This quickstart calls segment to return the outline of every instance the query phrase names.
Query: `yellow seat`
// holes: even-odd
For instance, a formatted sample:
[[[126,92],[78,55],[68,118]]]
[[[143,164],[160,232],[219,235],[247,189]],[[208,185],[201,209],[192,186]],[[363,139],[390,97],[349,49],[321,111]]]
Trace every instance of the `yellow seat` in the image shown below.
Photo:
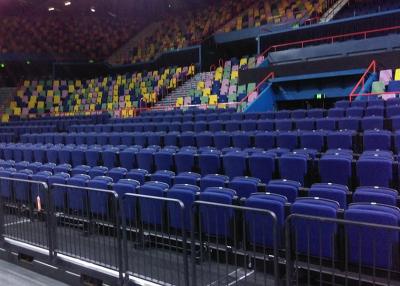
[[[179,107],[183,105],[184,101],[183,97],[179,97],[178,99],[177,97],[176,103],[176,107]]]
[[[39,101],[38,103],[37,101],[37,108],[40,109],[44,109],[44,102],[43,101]]]
[[[19,116],[21,115],[21,108],[17,107],[13,109],[14,115]]]
[[[232,71],[231,76],[231,80],[239,78],[238,77],[238,71]]]
[[[212,105],[216,105],[218,102],[218,96],[216,95],[210,95],[209,98],[209,104]]]
[[[74,85],[69,85],[68,87],[68,91],[69,93],[73,93],[75,90],[75,89]]]
[[[199,81],[197,84],[197,89],[199,90],[204,89],[205,85],[206,84],[202,81]]]
[[[89,109],[91,111],[95,111],[95,104],[90,104]]]
[[[210,96],[211,94],[211,89],[209,88],[205,88],[203,91],[203,96]]]
[[[396,69],[395,72],[395,81],[400,81],[400,68],[398,69]]]
[[[60,104],[60,97],[61,96],[58,95],[54,96],[53,102],[55,103],[53,104]]]
[[[112,109],[113,111],[113,103],[108,103],[107,106],[107,110],[111,111]]]
[[[42,85],[38,85],[36,88],[37,93],[38,92],[42,92],[43,90],[43,86]]]
[[[24,91],[22,90],[18,90],[17,92],[17,96],[21,98],[23,97],[24,93]]]
[[[28,80],[24,80],[24,87],[29,87],[30,85],[30,81]]]

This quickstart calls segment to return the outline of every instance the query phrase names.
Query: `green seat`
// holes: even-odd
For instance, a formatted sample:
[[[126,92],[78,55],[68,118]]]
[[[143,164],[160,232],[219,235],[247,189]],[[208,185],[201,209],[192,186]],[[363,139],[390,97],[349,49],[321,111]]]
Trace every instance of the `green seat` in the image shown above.
[[[246,86],[244,85],[239,85],[237,91],[238,94],[241,94],[246,93]]]
[[[201,96],[203,97],[200,97],[201,104],[208,104],[209,100],[210,99],[206,96]]]
[[[232,95],[228,95],[228,102],[236,102],[237,100],[237,95],[235,94],[230,94]]]
[[[385,92],[385,86],[384,82],[379,81],[375,81],[374,83],[373,81],[371,92],[374,93],[381,93]]]
[[[248,94],[253,91],[254,91],[255,87],[256,89],[256,84],[254,83],[249,83],[247,86],[247,94]]]
[[[132,107],[137,108],[138,108],[138,101],[133,101],[132,103]]]

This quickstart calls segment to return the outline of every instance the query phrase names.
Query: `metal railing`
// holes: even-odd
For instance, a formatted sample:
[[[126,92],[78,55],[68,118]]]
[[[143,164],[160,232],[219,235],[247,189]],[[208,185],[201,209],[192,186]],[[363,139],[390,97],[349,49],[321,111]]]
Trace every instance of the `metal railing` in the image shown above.
[[[358,221],[294,214],[289,216],[285,222],[270,210],[244,206],[239,199],[233,204],[226,204],[196,200],[192,202],[175,199],[164,196],[159,197],[133,193],[119,195],[111,190],[61,184],[52,184],[50,189],[46,183],[23,179],[0,177],[0,235],[3,248],[11,241],[21,242],[48,251],[49,264],[57,264],[65,256],[115,272],[114,284],[123,285],[136,278],[163,285],[284,285],[303,284],[352,285],[356,283],[379,285],[400,285],[399,242],[400,227],[381,225],[372,219],[370,223]],[[79,265],[82,274],[88,270],[86,264]],[[101,275],[102,271],[98,269],[97,274]]]
[[[370,218],[371,223],[358,221],[297,214],[293,214],[286,219],[285,234],[286,250],[286,285],[297,285],[301,283],[309,285],[397,285],[399,281],[399,243],[400,227],[378,224],[374,217]]]
[[[365,71],[364,73],[353,89],[349,95],[349,101],[351,102],[353,98],[353,97],[357,97],[360,94],[356,94],[356,93],[361,87],[361,90],[364,90],[366,79],[367,81],[367,76],[371,73],[376,73],[376,66],[377,64],[375,60],[373,60]]]

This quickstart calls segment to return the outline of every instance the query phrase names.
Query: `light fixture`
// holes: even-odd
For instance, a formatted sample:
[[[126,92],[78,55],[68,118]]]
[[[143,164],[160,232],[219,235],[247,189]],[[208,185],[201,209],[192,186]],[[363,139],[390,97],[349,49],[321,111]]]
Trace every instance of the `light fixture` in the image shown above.
[[[49,6],[48,11],[50,11],[50,12],[55,10],[55,8],[54,7],[50,7]]]
[[[90,11],[94,13],[95,11],[96,13],[95,7],[92,7],[91,6]]]
[[[64,4],[66,6],[70,6],[71,4],[71,2],[69,1],[65,1]]]

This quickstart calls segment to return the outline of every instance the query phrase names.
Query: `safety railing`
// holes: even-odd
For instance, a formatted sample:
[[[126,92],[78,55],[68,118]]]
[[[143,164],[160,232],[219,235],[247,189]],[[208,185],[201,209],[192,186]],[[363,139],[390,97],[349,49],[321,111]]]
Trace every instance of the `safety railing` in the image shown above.
[[[126,277],[135,276],[156,283],[174,285],[189,285],[189,257],[187,236],[191,229],[186,229],[186,223],[188,219],[186,217],[187,212],[183,203],[179,200],[162,197],[157,197],[130,193],[121,196],[121,213],[123,229],[124,256]],[[170,215],[166,215],[167,211]]]
[[[238,108],[239,110],[237,111],[244,111],[248,104],[255,100],[260,94],[261,89],[266,82],[271,79],[274,79],[275,75],[274,72],[270,72],[254,89],[247,94],[247,96],[242,99],[239,103]]]
[[[365,39],[372,35],[382,33],[390,32],[394,32],[400,30],[400,26],[394,26],[392,27],[375,29],[357,32],[341,34],[339,35],[329,36],[311,39],[291,42],[281,44],[273,45],[269,47],[261,53],[258,57],[266,58],[270,52],[275,52],[283,48],[287,49],[288,48],[303,48],[310,44],[312,45],[316,43],[333,43],[337,41],[341,41],[347,39],[355,38],[360,36]]]
[[[365,71],[361,78],[360,79],[357,83],[355,87],[354,87],[349,95],[349,101],[351,102],[353,98],[358,96],[360,95],[355,93],[359,90],[359,89],[364,90],[366,80],[370,73],[376,73],[376,66],[377,64],[375,60],[373,60]]]
[[[49,187],[46,183],[33,181],[21,178],[10,178],[0,177],[1,201],[0,209],[1,209],[0,217],[1,221],[1,232],[5,238],[9,238],[21,242],[26,243],[49,250],[49,254],[52,255],[53,245],[53,240],[51,237],[48,226],[52,224],[51,218],[48,214],[52,212],[51,208]],[[20,177],[24,177],[23,173]]]
[[[362,218],[358,211],[351,216],[346,210],[344,219],[293,214],[288,217],[285,222],[274,213],[264,208],[247,207],[244,200],[229,204],[197,200],[194,193],[192,200],[170,198],[167,191],[166,196],[153,196],[121,191],[121,197],[114,191],[77,185],[53,183],[50,188],[44,183],[25,179],[1,177],[0,216],[0,234],[3,248],[7,249],[5,238],[41,248],[49,252],[51,265],[66,256],[111,270],[119,274],[114,283],[122,285],[135,277],[163,285],[284,285],[302,284],[313,285],[352,285],[358,283],[369,285],[398,285],[400,281],[399,226],[384,225],[399,220],[388,211],[387,220],[382,223],[374,217]],[[19,211],[30,207],[36,216]],[[83,273],[89,266],[81,265]]]
[[[285,228],[286,254],[286,286],[302,283],[309,285],[316,285],[320,284],[331,285],[396,285],[399,281],[399,241],[400,227],[380,224],[372,213],[368,219],[366,213],[361,211],[351,216],[354,220],[337,219],[332,217],[319,217],[307,215],[295,214],[291,215],[287,218]]]
[[[243,206],[229,205],[204,201],[195,201],[192,210],[192,230],[191,239],[192,265],[191,279],[192,285],[232,285],[238,283],[242,285],[279,285],[278,247],[280,243],[278,224],[276,216],[273,212],[263,209],[250,208]]]

